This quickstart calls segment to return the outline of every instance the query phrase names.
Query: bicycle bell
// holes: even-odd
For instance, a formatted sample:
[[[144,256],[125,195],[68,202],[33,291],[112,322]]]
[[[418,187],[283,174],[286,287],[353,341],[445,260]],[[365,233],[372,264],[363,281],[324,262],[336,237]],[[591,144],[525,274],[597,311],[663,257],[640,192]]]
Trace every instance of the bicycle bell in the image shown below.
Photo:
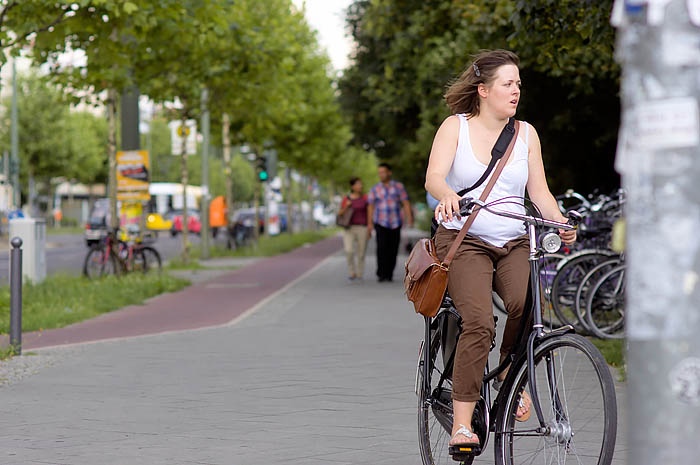
[[[556,233],[552,232],[548,232],[541,237],[540,242],[541,247],[548,253],[553,253],[557,252],[560,248],[562,243],[561,237]]]

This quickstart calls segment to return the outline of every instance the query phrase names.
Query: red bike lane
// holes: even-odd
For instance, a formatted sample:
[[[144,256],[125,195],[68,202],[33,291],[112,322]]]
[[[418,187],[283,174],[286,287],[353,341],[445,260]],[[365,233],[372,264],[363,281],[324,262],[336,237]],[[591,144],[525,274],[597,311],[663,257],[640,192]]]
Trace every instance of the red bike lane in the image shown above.
[[[22,348],[26,350],[55,346],[90,342],[204,328],[227,324],[262,303],[266,299],[293,282],[339,250],[342,245],[340,237],[335,236],[279,256],[266,258],[208,281],[190,286],[180,291],[155,297],[141,305],[133,305],[101,315],[92,319],[62,328],[25,333],[22,337]]]

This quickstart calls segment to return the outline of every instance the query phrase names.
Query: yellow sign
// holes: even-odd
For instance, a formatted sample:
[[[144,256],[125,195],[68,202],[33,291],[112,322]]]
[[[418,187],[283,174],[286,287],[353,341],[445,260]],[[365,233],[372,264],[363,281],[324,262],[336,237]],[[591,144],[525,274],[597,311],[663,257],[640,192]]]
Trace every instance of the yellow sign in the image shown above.
[[[121,151],[117,152],[117,199],[123,201],[136,201],[149,200],[150,196],[149,192],[150,168],[149,155],[148,151],[143,150],[139,151]]]

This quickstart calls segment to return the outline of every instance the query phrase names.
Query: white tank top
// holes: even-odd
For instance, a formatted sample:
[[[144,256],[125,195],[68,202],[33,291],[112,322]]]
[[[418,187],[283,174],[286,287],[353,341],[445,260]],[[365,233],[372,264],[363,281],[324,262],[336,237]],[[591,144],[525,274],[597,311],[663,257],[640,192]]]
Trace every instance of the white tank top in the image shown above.
[[[498,209],[521,213],[525,213],[523,198],[528,178],[528,123],[521,122],[519,134],[508,163],[504,168],[487,199],[487,203],[511,196],[516,196],[521,198],[509,199],[507,203],[493,207]],[[469,125],[466,115],[458,114],[460,124],[458,144],[454,161],[446,179],[447,185],[456,192],[471,186],[482,176],[487,167],[475,157],[470,140]],[[503,247],[507,242],[524,234],[526,230],[522,221],[501,217],[483,210],[477,216],[468,233],[498,247]],[[494,172],[495,168],[487,179],[477,188],[463,196],[479,199]],[[464,225],[465,219],[458,220],[455,218],[450,222],[441,223],[448,229],[459,230]]]

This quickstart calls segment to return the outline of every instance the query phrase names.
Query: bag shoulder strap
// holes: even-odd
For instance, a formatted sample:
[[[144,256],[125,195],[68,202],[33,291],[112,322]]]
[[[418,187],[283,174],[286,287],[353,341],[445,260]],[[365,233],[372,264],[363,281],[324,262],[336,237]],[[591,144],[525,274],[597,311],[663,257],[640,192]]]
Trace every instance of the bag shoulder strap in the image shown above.
[[[486,170],[478,180],[471,186],[458,192],[457,195],[461,197],[480,186],[488,177],[493,170],[498,160],[502,158],[507,150],[512,138],[515,133],[515,119],[511,117],[499,136],[491,152],[491,158]]]
[[[519,130],[520,125],[518,121],[514,121],[514,132],[505,151],[500,157],[500,162],[496,168],[494,173],[479,199],[483,202],[486,201],[497,180],[508,161],[513,150]],[[477,206],[467,219],[449,250],[442,263],[445,267],[449,267],[460,245],[479,211]],[[499,139],[500,141],[505,131],[505,127]],[[496,150],[497,142],[492,153]]]

